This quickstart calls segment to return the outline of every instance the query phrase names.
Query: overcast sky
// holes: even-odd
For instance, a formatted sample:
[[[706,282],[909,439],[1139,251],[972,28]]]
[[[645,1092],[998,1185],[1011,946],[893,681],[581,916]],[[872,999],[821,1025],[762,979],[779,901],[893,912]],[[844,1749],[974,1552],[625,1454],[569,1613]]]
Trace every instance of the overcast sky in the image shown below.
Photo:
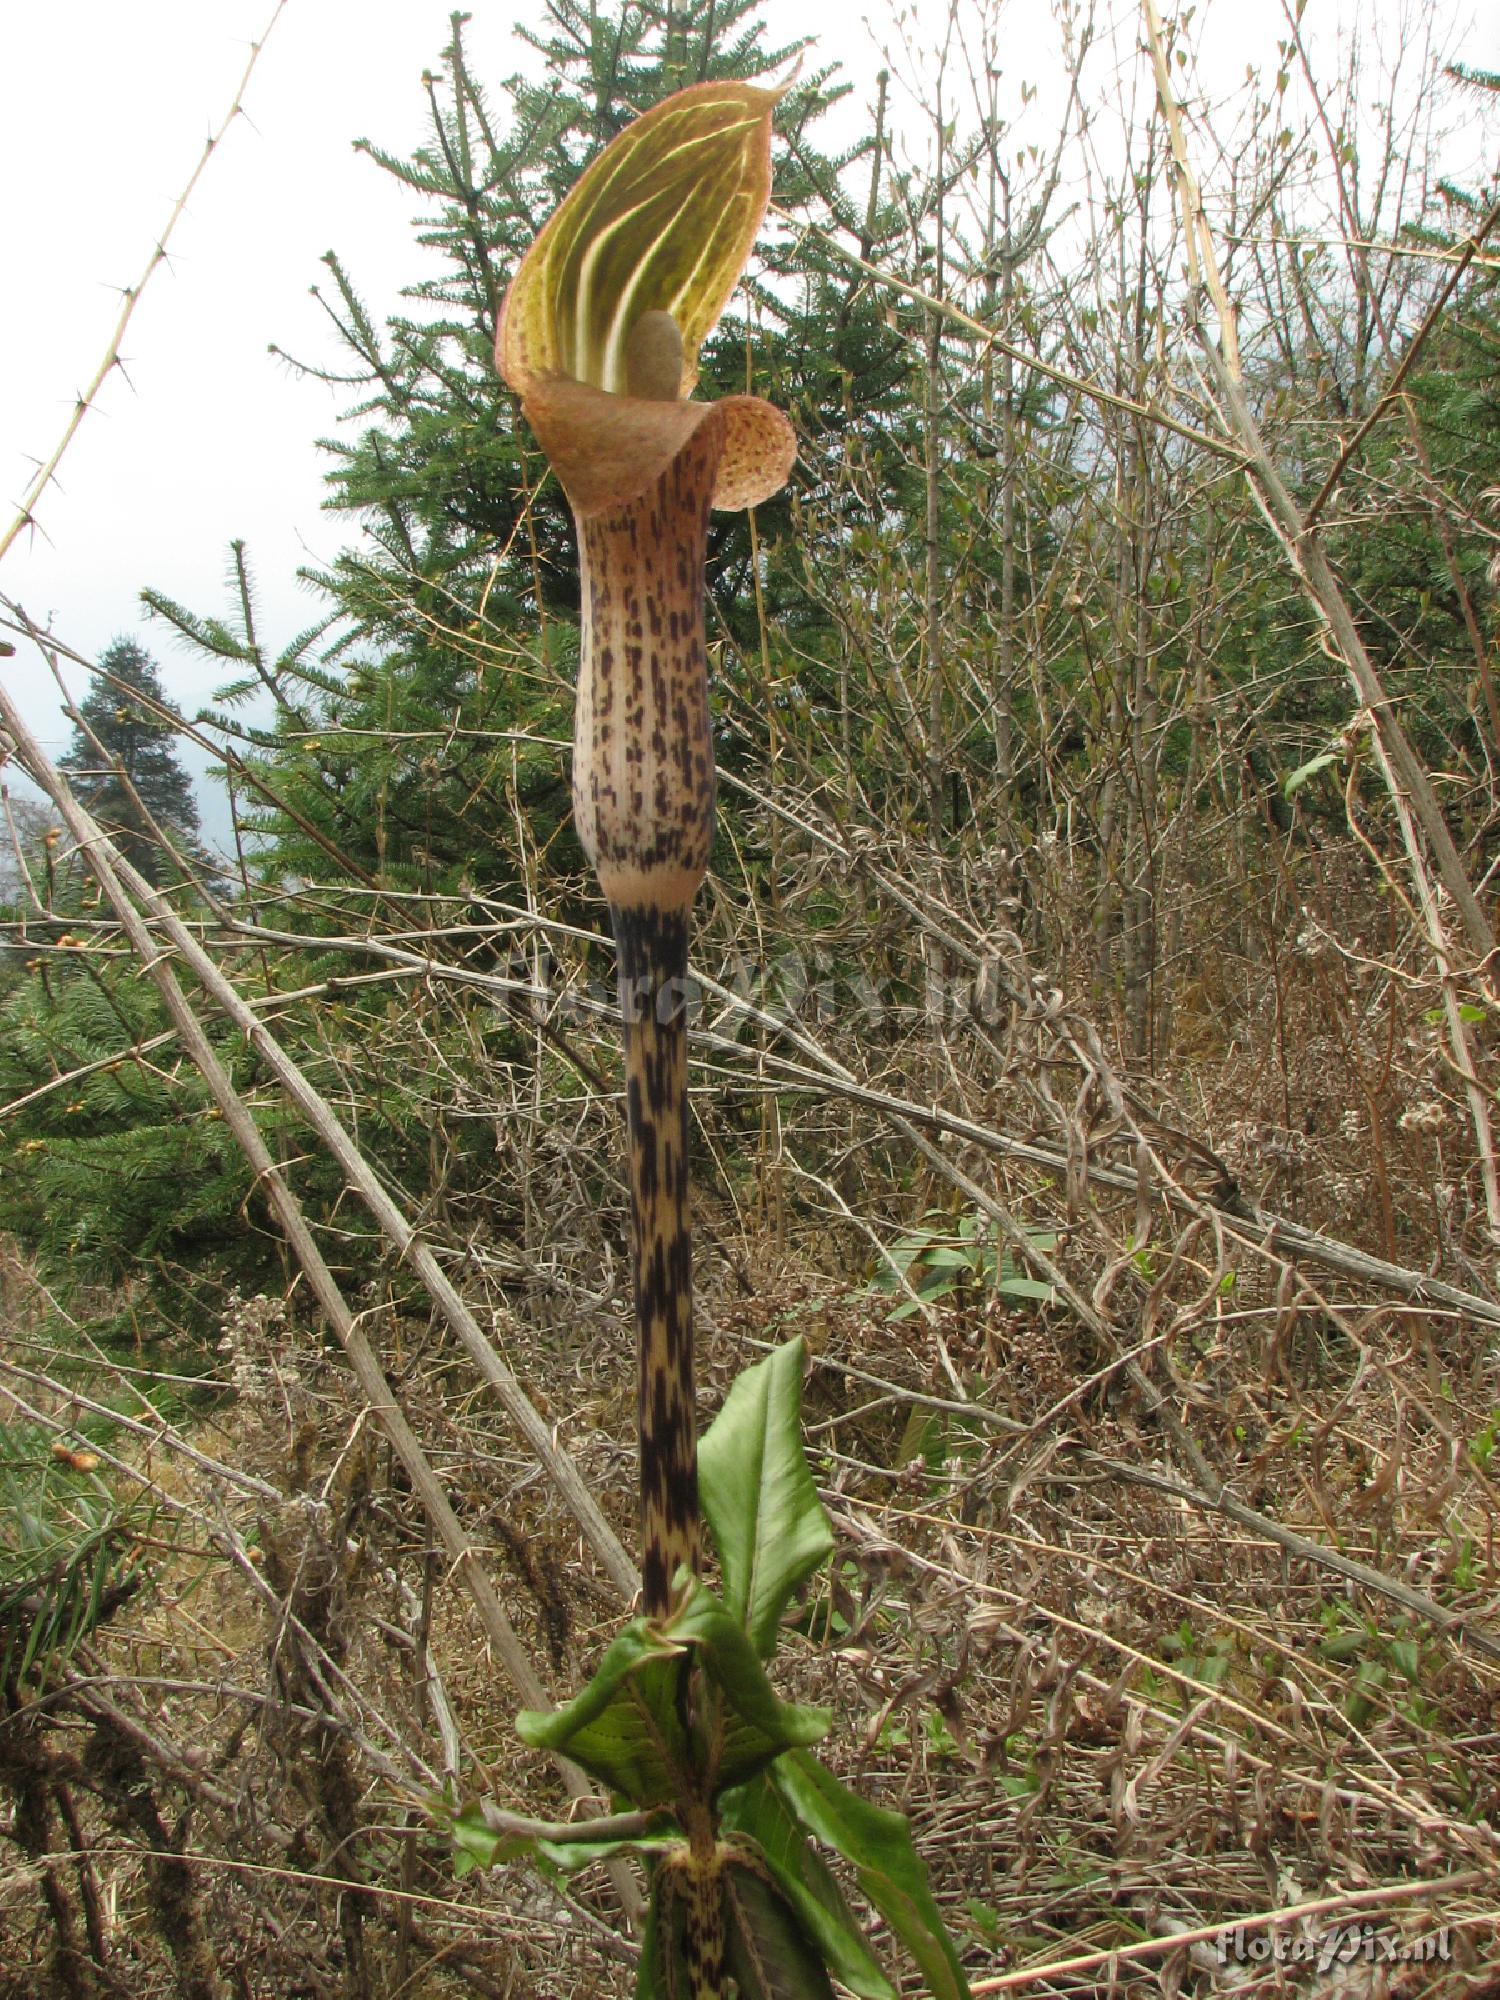
[[[37,511],[42,527],[10,550],[0,587],[87,656],[121,632],[139,632],[160,663],[169,693],[190,713],[207,698],[214,677],[159,626],[141,628],[138,591],[150,584],[203,613],[221,610],[228,541],[247,539],[273,645],[314,620],[319,608],[294,582],[299,565],[326,560],[352,538],[350,524],[320,512],[324,463],[313,444],[351,397],[301,378],[267,352],[270,343],[317,361],[337,358],[326,320],[310,295],[324,250],[335,247],[379,317],[420,270],[409,225],[415,201],[351,146],[361,135],[402,156],[426,135],[423,69],[436,68],[449,32],[449,0],[287,0],[249,87],[245,114],[208,167],[173,240],[170,267],[155,276],[125,340],[128,379],[112,378]],[[102,354],[126,284],[134,283],[275,4],[271,0],[52,0],[49,5],[0,4],[0,260],[5,296],[0,327],[0,497],[6,524]],[[842,131],[856,137],[891,21],[883,0],[834,15],[832,0],[766,0],[770,32],[788,40],[812,26],[857,86]],[[509,28],[518,0],[476,7],[466,36],[475,72],[498,84],[523,58]],[[68,734],[35,664],[0,661],[54,753]],[[1275,0],[1213,11],[1269,60],[1281,11]],[[1500,12],[1490,0],[1472,49],[1475,62],[1500,68]],[[907,21],[942,20],[946,0],[907,0]],[[1005,53],[1019,83],[1031,53],[1021,37]]]

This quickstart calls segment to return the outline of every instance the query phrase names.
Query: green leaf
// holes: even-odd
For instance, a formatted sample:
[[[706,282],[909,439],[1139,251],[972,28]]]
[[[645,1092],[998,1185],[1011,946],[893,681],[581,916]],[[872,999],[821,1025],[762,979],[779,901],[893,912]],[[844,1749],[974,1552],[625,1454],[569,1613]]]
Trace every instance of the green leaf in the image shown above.
[[[1390,1643],[1388,1653],[1391,1664],[1408,1680],[1416,1684],[1421,1678],[1420,1649],[1412,1640],[1397,1640]]]
[[[726,1606],[743,1626],[762,1659],[774,1652],[780,1615],[791,1597],[832,1552],[833,1539],[802,1450],[800,1413],[804,1342],[798,1337],[740,1375],[699,1448],[699,1495],[721,1562]]]
[[[845,1856],[854,1867],[861,1891],[882,1914],[918,1964],[934,2000],[969,2000],[969,1989],[959,1961],[929,1887],[926,1870],[914,1846],[905,1817],[868,1804],[802,1750],[783,1755],[771,1768],[770,1777],[790,1811],[813,1835]]]
[[[1006,1297],[1050,1303],[1056,1302],[1056,1288],[1046,1281],[1020,1276],[1014,1277],[1003,1277],[998,1281],[997,1290],[999,1294]]]
[[[1338,762],[1341,753],[1330,751],[1319,754],[1290,772],[1283,781],[1283,794],[1288,800],[1315,775]]]
[[[932,1270],[951,1270],[967,1272],[972,1270],[974,1262],[973,1252],[950,1245],[934,1244],[923,1253],[921,1261],[926,1268]]]
[[[1334,1634],[1319,1642],[1319,1650],[1323,1657],[1333,1662],[1341,1662],[1356,1658],[1365,1648],[1368,1642],[1367,1636],[1362,1629]]]
[[[487,1868],[526,1851],[530,1843],[517,1838],[504,1836],[491,1829],[484,1820],[481,1806],[475,1804],[454,1815],[449,1825],[454,1849],[455,1875],[459,1880],[476,1869]]]
[[[638,1809],[670,1804],[682,1794],[690,1766],[690,1751],[677,1700],[684,1644],[642,1617],[625,1627],[608,1649],[591,1681],[572,1702],[553,1712],[522,1711],[516,1718],[517,1733],[531,1746],[565,1754]]]
[[[834,1875],[807,1838],[765,1773],[720,1799],[723,1828],[753,1841],[775,1882],[822,1953],[824,1961],[839,1982],[863,2000],[896,2000],[896,1991],[876,1961]]]
[[[804,1930],[790,1904],[754,1865],[736,1860],[725,1863],[722,1874],[727,1969],[735,1978],[741,2000],[835,2000],[820,1952]]]
[[[952,1284],[934,1287],[924,1285],[917,1288],[918,1296],[891,1310],[886,1316],[887,1323],[892,1324],[906,1320],[952,1292],[956,1288]]]
[[[538,1833],[507,1832],[488,1823],[483,1804],[475,1802],[457,1813],[440,1803],[435,1810],[440,1824],[445,1823],[453,1844],[456,1877],[460,1879],[477,1869],[522,1859],[542,1864],[542,1870],[566,1877],[625,1853],[654,1859],[671,1846],[681,1846],[681,1835],[669,1821],[658,1831],[597,1839],[549,1839]]]
[[[668,1993],[666,1968],[663,1962],[663,1946],[659,1895],[653,1890],[642,1937],[634,1992],[636,2000],[665,2000]]]
[[[625,392],[625,346],[633,327],[647,311],[671,313],[683,340],[684,394],[694,385],[698,347],[727,304],[753,243],[769,195],[771,116],[781,93],[741,83],[707,83],[675,93],[636,120],[591,162],[525,255],[505,301],[497,351],[501,374],[524,395],[540,377],[562,376],[610,393]]]
[[[475,1870],[522,1859],[541,1864],[543,1871],[566,1877],[626,1853],[653,1859],[670,1847],[681,1844],[681,1835],[669,1828],[658,1833],[604,1839],[555,1841],[540,1836],[500,1832],[486,1824],[481,1805],[472,1805],[447,1821],[453,1845],[455,1878],[461,1879]]]
[[[827,1711],[779,1701],[744,1631],[711,1591],[690,1577],[682,1604],[668,1624],[634,1619],[610,1646],[591,1681],[572,1702],[553,1712],[521,1711],[515,1726],[525,1743],[568,1756],[640,1810],[679,1803],[683,1799],[743,1782],[784,1751],[821,1740],[830,1725]],[[690,1653],[716,1699],[698,1703],[693,1737],[689,1737],[681,1680]]]
[[[704,1714],[711,1715],[708,1742],[699,1746],[698,1768],[706,1773],[713,1794],[744,1782],[785,1751],[818,1742],[827,1733],[831,1719],[828,1710],[786,1703],[777,1697],[745,1632],[715,1595],[700,1583],[690,1589],[668,1629],[673,1638],[696,1648],[701,1672],[722,1699]]]

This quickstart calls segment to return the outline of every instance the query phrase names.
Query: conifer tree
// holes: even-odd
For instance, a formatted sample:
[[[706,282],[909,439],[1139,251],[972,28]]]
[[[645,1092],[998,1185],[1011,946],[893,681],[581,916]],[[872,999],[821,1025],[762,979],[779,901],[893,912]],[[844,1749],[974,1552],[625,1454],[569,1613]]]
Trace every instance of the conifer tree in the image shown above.
[[[60,762],[70,774],[77,795],[117,842],[131,863],[149,880],[159,879],[160,851],[151,823],[190,843],[197,837],[199,819],[189,779],[177,759],[169,710],[152,657],[135,641],[122,635],[101,654],[92,687],[81,704],[72,744]]]

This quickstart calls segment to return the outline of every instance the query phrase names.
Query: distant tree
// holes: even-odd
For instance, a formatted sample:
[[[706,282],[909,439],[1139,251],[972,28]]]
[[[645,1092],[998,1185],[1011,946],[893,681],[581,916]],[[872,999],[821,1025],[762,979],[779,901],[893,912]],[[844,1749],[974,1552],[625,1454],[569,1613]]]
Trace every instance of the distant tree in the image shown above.
[[[101,655],[90,692],[81,705],[73,743],[61,761],[82,801],[118,843],[128,859],[149,881],[158,879],[161,858],[151,822],[191,843],[197,836],[199,821],[189,779],[177,760],[168,708],[153,659],[135,640],[120,636]]]

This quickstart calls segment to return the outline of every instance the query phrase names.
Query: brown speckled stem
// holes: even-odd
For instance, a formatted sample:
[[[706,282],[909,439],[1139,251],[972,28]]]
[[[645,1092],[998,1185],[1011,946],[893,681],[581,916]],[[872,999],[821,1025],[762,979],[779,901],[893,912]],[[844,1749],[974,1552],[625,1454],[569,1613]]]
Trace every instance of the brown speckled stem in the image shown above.
[[[689,913],[638,908],[613,910],[625,1048],[633,1277],[638,1334],[638,1417],[642,1530],[643,1607],[649,1615],[664,1616],[670,1608],[672,1577],[683,1563],[696,1572],[700,1559],[691,1278],[685,999]]]
[[[691,904],[707,869],[714,824],[714,774],[704,640],[703,586],[707,520],[725,427],[711,411],[661,477],[630,504],[581,519],[583,646],[576,714],[573,784],[576,823],[611,908],[617,951],[625,1045],[634,1288],[639,1340],[639,1409],[643,1608],[652,1617],[668,1614],[678,1566],[697,1570],[700,1558],[691,1282],[686,1055],[686,976]]]

